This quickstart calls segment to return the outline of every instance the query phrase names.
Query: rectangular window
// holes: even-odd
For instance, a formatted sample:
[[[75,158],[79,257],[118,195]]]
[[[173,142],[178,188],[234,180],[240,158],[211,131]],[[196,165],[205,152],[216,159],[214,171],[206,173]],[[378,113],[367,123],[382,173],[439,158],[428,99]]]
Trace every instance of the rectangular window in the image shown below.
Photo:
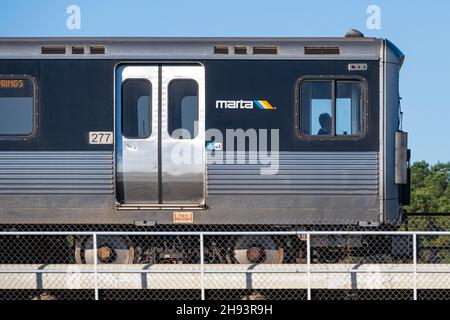
[[[331,138],[356,137],[362,136],[364,132],[364,111],[362,81],[356,80],[305,80],[300,83],[300,98],[299,123],[300,133],[305,136]]]
[[[152,85],[148,80],[140,79],[133,79],[131,80],[126,80],[122,85],[122,130],[125,137],[133,139],[143,139],[147,138],[151,135],[152,127],[151,119],[152,107]]]
[[[301,128],[301,132],[307,135],[331,135],[332,129],[331,127],[332,121],[331,117],[332,113],[332,81],[306,81],[302,84],[301,91],[301,95],[302,99],[301,103],[302,107]]]
[[[197,135],[199,114],[198,113],[198,85],[196,81],[187,79],[180,80],[173,80],[169,85],[169,108],[168,112],[169,122],[168,126],[170,135],[176,139],[193,139]]]
[[[3,138],[20,138],[32,136],[35,131],[35,117],[36,111],[35,100],[35,82],[30,78],[22,76],[0,76],[0,135]]]
[[[341,136],[358,136],[362,134],[362,111],[361,86],[360,82],[354,81],[338,81],[336,85],[336,135]]]

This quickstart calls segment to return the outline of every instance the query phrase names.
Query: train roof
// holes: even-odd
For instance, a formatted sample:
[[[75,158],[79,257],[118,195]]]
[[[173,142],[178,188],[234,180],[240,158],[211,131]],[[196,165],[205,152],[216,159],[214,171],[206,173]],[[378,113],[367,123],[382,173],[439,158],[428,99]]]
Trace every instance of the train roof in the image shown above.
[[[69,38],[44,37],[34,38],[6,37],[0,38],[0,59],[140,59],[163,60],[172,59],[176,60],[207,59],[272,59],[279,60],[288,59],[327,60],[380,60],[384,55],[384,47],[389,48],[400,63],[404,56],[397,47],[387,40],[379,38],[362,37],[311,38],[289,37],[103,37]]]

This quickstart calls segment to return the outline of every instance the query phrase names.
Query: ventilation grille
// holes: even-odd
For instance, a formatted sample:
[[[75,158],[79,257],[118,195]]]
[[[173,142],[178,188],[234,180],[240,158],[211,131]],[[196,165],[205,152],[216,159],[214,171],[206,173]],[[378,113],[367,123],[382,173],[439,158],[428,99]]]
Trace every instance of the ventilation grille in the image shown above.
[[[252,47],[249,48],[252,48],[252,54],[257,55],[277,55],[278,53],[278,47],[274,46],[256,46]],[[214,54],[230,54],[230,49],[228,46],[224,45],[216,45],[218,46],[214,46]],[[234,46],[233,48],[232,46],[233,53],[237,55],[246,55],[248,52],[248,47],[246,46]]]
[[[229,54],[229,48],[226,46],[215,46],[214,49],[214,54]]]
[[[90,49],[90,54],[105,54],[106,51],[104,46],[91,46]]]
[[[278,48],[274,46],[257,46],[253,47],[253,54],[266,55],[276,55],[278,52]]]
[[[70,53],[76,55],[81,55],[86,53],[85,51],[85,47],[80,45],[80,46],[41,46],[41,54],[45,54],[52,55],[60,54],[62,55],[68,53]],[[106,52],[106,47],[104,46],[89,46],[88,49],[88,53],[94,55],[104,55]]]
[[[41,53],[44,54],[65,54],[66,52],[66,47],[64,46],[42,46],[41,49]]]
[[[338,47],[324,47],[320,46],[322,47],[305,47],[304,53],[307,55],[339,55],[340,53],[340,48]]]
[[[247,54],[247,47],[243,46],[238,46],[234,47],[234,54],[240,54],[244,55]]]
[[[72,47],[72,54],[84,54],[85,52],[85,48],[83,47]]]

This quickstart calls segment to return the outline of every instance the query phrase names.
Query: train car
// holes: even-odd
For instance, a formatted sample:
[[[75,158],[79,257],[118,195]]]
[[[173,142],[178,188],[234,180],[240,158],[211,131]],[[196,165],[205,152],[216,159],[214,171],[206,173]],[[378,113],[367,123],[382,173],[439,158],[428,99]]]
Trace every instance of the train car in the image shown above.
[[[408,203],[408,155],[406,134],[400,130],[399,75],[405,55],[387,39],[368,38],[353,29],[341,38],[0,38],[0,225],[56,225],[174,225],[349,225],[364,226],[397,225],[402,218],[403,206]]]

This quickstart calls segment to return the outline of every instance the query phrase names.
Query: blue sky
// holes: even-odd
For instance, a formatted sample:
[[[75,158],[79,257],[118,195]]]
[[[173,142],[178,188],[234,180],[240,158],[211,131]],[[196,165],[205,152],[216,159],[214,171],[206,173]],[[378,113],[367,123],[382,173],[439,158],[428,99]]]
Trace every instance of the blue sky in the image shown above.
[[[64,0],[16,0],[1,3],[0,16],[0,37],[64,36],[250,36],[342,36],[351,27],[358,28],[368,36],[389,38],[408,56],[401,75],[401,91],[404,115],[404,129],[410,132],[410,145],[413,151],[413,160],[426,160],[432,163],[439,161],[450,161],[450,57],[450,0],[418,1],[408,0],[340,0],[303,1],[299,0],[229,0],[223,1],[209,0]],[[81,8],[81,30],[66,29],[66,8],[73,3]],[[381,30],[369,30],[366,25],[368,5],[378,5],[381,9]]]

